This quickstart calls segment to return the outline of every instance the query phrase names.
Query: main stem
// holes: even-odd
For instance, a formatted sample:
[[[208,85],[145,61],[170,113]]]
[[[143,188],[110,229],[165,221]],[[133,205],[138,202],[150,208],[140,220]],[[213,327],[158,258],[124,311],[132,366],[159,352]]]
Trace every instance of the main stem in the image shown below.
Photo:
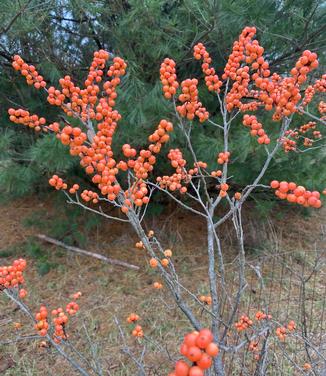
[[[214,207],[212,205],[209,209],[209,217],[207,221],[207,238],[208,260],[208,274],[209,278],[210,290],[212,301],[212,311],[215,316],[212,320],[212,332],[214,337],[214,341],[218,343],[219,341],[219,323],[218,319],[220,314],[220,310],[219,303],[217,287],[217,281],[215,267],[215,250],[214,243],[215,239],[214,232],[214,227],[212,219],[214,211]],[[224,376],[224,369],[221,355],[213,359],[215,375],[220,376]]]

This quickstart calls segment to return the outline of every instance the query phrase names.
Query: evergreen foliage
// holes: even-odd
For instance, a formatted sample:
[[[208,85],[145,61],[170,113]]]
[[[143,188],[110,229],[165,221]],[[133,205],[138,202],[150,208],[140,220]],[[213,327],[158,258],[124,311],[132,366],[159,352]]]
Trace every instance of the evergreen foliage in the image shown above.
[[[201,78],[200,64],[192,59],[192,46],[200,41],[205,44],[212,57],[217,73],[221,72],[233,42],[245,25],[256,26],[261,44],[265,49],[271,69],[280,72],[288,70],[302,51],[308,48],[319,53],[321,70],[316,75],[322,71],[326,53],[322,49],[326,27],[326,8],[324,2],[309,0],[206,0],[95,0],[24,0],[18,1],[2,0],[0,19],[0,130],[0,192],[13,195],[23,195],[36,190],[46,190],[48,177],[55,172],[74,177],[81,175],[77,159],[70,158],[68,151],[62,152],[63,146],[52,136],[39,136],[28,130],[10,123],[6,111],[8,107],[22,107],[45,117],[50,121],[56,120],[56,110],[47,106],[45,96],[26,86],[25,81],[11,69],[11,57],[18,52],[26,61],[38,66],[45,79],[56,85],[59,77],[69,73],[79,84],[83,81],[94,51],[101,48],[124,58],[128,64],[128,73],[120,88],[117,107],[123,116],[115,142],[118,148],[122,143],[130,143],[138,147],[146,144],[148,135],[162,117],[172,119],[172,104],[163,98],[159,81],[159,69],[161,61],[168,56],[177,62],[179,80],[189,75]],[[304,154],[305,164],[301,164],[302,154],[279,154],[272,169],[274,175],[290,180],[294,173],[298,182],[304,181],[311,189],[322,189],[325,181],[325,170],[311,169],[311,165],[325,165],[326,156],[317,149]],[[255,176],[265,155],[264,150],[250,136],[239,120],[238,127],[233,129],[231,148],[234,152],[235,159],[230,168],[239,186],[246,184]],[[214,165],[217,151],[222,144],[220,130],[195,124],[194,129],[194,143],[200,157]],[[211,113],[218,113],[218,104],[213,96],[202,89],[201,100]],[[261,120],[271,136],[278,126],[265,115]],[[181,147],[177,131],[167,147]],[[165,164],[158,162],[157,174],[164,174]],[[301,119],[297,116],[298,126]]]

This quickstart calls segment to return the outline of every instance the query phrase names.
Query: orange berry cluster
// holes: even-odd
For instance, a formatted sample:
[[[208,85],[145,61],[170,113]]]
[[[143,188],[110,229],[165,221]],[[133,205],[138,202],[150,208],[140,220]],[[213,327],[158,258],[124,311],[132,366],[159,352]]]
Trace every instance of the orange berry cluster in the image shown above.
[[[70,315],[75,315],[79,309],[79,307],[77,303],[73,301],[69,303],[68,303],[66,307],[66,312]]]
[[[228,163],[229,162],[230,152],[226,151],[227,152],[221,152],[218,154],[217,163],[220,164]],[[219,174],[215,175],[218,176],[218,175]]]
[[[174,60],[167,58],[165,58],[161,65],[160,72],[160,79],[162,84],[162,88],[164,96],[166,99],[170,99],[172,96],[176,94],[176,91],[179,86],[177,79],[175,65],[176,65]]]
[[[265,132],[261,123],[257,120],[256,116],[252,115],[245,114],[243,118],[243,124],[247,127],[251,128],[250,134],[254,137],[257,136],[258,138],[257,140],[259,144],[268,144],[270,143],[270,139]]]
[[[242,315],[239,321],[235,323],[235,328],[236,326],[237,331],[240,331],[239,332],[247,329],[253,325],[253,321],[246,315]]]
[[[230,113],[234,107],[238,108],[242,111],[249,110],[253,111],[257,109],[257,102],[250,102],[244,105],[241,101],[242,98],[248,95],[248,88],[250,80],[249,67],[244,65],[244,67],[238,68],[236,72],[236,80],[233,84],[231,89],[228,93],[226,97],[227,109]]]
[[[223,173],[222,172],[221,170],[215,170],[217,171],[212,171],[211,174],[212,177],[221,177]],[[220,164],[223,164],[224,158],[223,161],[221,157],[221,161],[222,163]]]
[[[220,189],[219,196],[221,197],[225,197],[227,196],[227,192],[229,188],[229,185],[226,183],[222,183],[222,185],[221,183],[219,187]]]
[[[139,315],[135,314],[136,313],[132,313],[128,316],[127,321],[129,323],[133,323],[139,320],[140,319]]]
[[[291,76],[283,78],[275,73],[271,76],[268,62],[265,61],[263,55],[264,49],[259,44],[257,40],[252,40],[257,30],[254,28],[246,27],[242,32],[238,40],[234,43],[232,52],[226,65],[222,79],[231,78],[234,82],[231,89],[226,98],[228,112],[231,111],[234,107],[238,107],[241,111],[250,110],[257,110],[259,106],[264,105],[266,111],[272,110],[275,106],[274,120],[279,120],[284,116],[288,116],[298,110],[296,106],[301,98],[300,87],[307,79],[307,74],[318,67],[317,55],[307,50],[302,55],[297,62],[295,67],[291,71]],[[302,104],[305,105],[310,102],[316,90],[325,90],[326,84],[321,80],[312,87],[307,88]],[[249,90],[248,86],[251,78],[260,91]],[[254,101],[247,103],[240,102],[243,97],[250,98],[254,97]],[[250,68],[256,72],[250,75]],[[242,63],[249,64],[240,66]]]
[[[76,156],[80,154],[84,148],[80,147],[86,142],[87,137],[86,133],[82,132],[80,128],[78,127],[65,126],[60,133],[57,134],[57,138],[61,141],[63,145],[69,145],[70,147],[70,154]]]
[[[161,259],[161,264],[163,267],[167,267],[169,263],[169,259],[165,258]]]
[[[299,132],[303,134],[310,130],[311,129],[315,129],[316,127],[316,122],[311,121],[307,123],[301,126],[300,125]]]
[[[305,187],[301,186],[297,186],[297,184],[292,182],[289,183],[285,181],[279,182],[277,180],[273,180],[270,184],[271,188],[275,189],[275,194],[278,198],[283,199],[287,199],[288,202],[295,203],[308,207],[320,208],[322,205],[320,198],[320,193],[317,191],[308,191]]]
[[[69,190],[70,195],[71,194],[75,194],[79,189],[80,188],[78,184],[74,184]]]
[[[289,137],[298,138],[299,135],[297,131],[295,130],[289,130],[285,132],[283,137],[279,140],[281,143],[284,151],[287,153],[291,151],[295,151],[297,148],[297,142]]]
[[[326,113],[326,102],[320,101],[319,106],[318,104],[318,109],[319,113],[323,115],[324,114]],[[322,117],[323,120],[326,117]]]
[[[126,199],[124,200],[124,204],[121,209],[123,213],[127,213],[129,209],[133,204],[137,207],[141,207],[143,204],[147,204],[149,201],[149,197],[147,196],[148,192],[148,190],[145,183],[141,180],[140,180],[135,183],[127,190],[124,193]]]
[[[198,101],[198,89],[197,87],[198,83],[198,79],[187,79],[181,82],[182,94],[179,95],[179,100],[184,104],[177,106],[177,110],[182,117],[187,117],[188,120],[193,120],[196,115],[201,123],[207,120],[210,114],[207,112],[205,107],[202,107],[202,103]]]
[[[219,352],[219,348],[213,341],[213,336],[212,332],[208,329],[204,329],[192,332],[186,335],[182,344],[180,350],[181,355],[185,356],[188,360],[192,362],[191,366],[186,362],[182,360],[176,361],[174,372],[170,373],[169,376],[204,376],[205,371],[211,367],[212,363],[212,358],[217,356]]]
[[[202,70],[205,75],[205,79],[206,85],[209,91],[215,91],[220,92],[220,88],[222,85],[222,81],[220,81],[218,76],[216,73],[214,68],[209,66],[211,65],[212,60],[204,45],[202,43],[198,43],[198,44],[194,46],[194,57],[197,61],[203,59]]]
[[[211,305],[212,301],[212,300],[211,296],[209,296],[201,295],[199,298],[199,300],[203,303],[208,304],[206,305]]]
[[[286,333],[287,331],[285,327],[278,327],[275,332],[277,336],[280,339],[278,340],[284,341],[286,336]]]
[[[227,79],[229,76],[232,80],[236,80],[237,74],[236,72],[239,68],[241,63],[245,58],[244,51],[245,53],[245,47],[251,40],[254,36],[256,32],[256,28],[252,27],[245,27],[239,36],[239,40],[234,42],[232,51],[228,59],[228,61],[224,69],[224,73],[222,76],[223,80]]]
[[[81,197],[84,201],[88,202],[92,201],[91,202],[95,204],[99,202],[98,201],[99,197],[97,193],[90,190],[85,190],[81,193]]]
[[[61,106],[68,116],[74,116],[74,114],[80,114],[81,120],[86,121],[89,116],[92,120],[96,118],[96,114],[94,107],[97,101],[97,96],[100,91],[99,85],[94,84],[101,82],[104,74],[103,70],[106,62],[109,58],[109,54],[105,50],[95,51],[92,63],[89,69],[88,77],[85,81],[85,89],[81,89],[72,82],[70,76],[66,76],[58,81],[63,90],[54,89],[54,87],[50,87],[48,91],[48,102],[53,105]],[[69,100],[65,102],[67,98]]]
[[[140,325],[136,325],[132,332],[132,335],[135,337],[143,337],[144,335],[142,327]]]
[[[66,190],[68,186],[67,185],[62,179],[63,178],[59,178],[58,175],[53,175],[52,178],[49,179],[49,184],[55,188],[55,189],[60,190]]]
[[[19,296],[22,300],[23,299],[27,296],[27,291],[24,289],[20,289],[19,292]]]
[[[169,135],[166,133],[173,131],[173,125],[172,123],[168,121],[163,119],[164,120],[161,120],[157,128],[157,130],[155,130],[153,134],[148,137],[149,142],[154,143],[150,145],[149,146],[149,150],[152,152],[157,154],[160,151],[162,144],[166,143],[169,139]]]
[[[309,104],[312,100],[315,93],[315,89],[314,86],[310,85],[305,89],[304,97],[302,101],[302,105],[305,106]]]
[[[37,89],[44,88],[46,87],[46,83],[33,65],[28,65],[19,55],[15,55],[13,59],[13,63],[12,64],[13,68],[17,71],[20,71],[21,73],[26,79],[28,85],[33,85]]]
[[[48,317],[48,313],[46,307],[42,305],[40,308],[39,312],[37,312],[35,316],[36,322],[36,323],[34,326],[35,328],[38,332],[40,336],[46,336],[49,328],[49,324],[47,319]]]
[[[157,289],[162,289],[163,287],[163,285],[159,282],[154,282],[153,285],[154,288]]]
[[[142,327],[139,325],[135,325],[134,329],[132,331],[132,335],[135,337],[143,337],[144,335]],[[133,324],[135,324],[140,318],[137,314],[133,313],[131,313],[127,318],[127,322]]]
[[[286,336],[288,332],[292,332],[296,329],[296,325],[294,321],[292,320],[288,323],[287,327],[281,326],[283,327],[278,327],[275,332],[280,341],[284,342],[286,338]]]
[[[60,343],[62,339],[67,339],[66,330],[65,332],[65,327],[68,322],[69,318],[68,317],[64,312],[62,308],[59,308],[52,311],[51,314],[53,317],[52,322],[53,320],[54,328],[54,340],[56,343]]]
[[[287,77],[280,81],[273,91],[271,95],[272,99],[274,97],[274,101],[276,105],[275,112],[273,116],[274,120],[278,120],[283,116],[289,116],[297,110],[296,107],[297,104],[301,98],[300,90],[300,86],[307,80],[307,74],[312,70],[318,68],[318,62],[316,54],[306,50],[302,55],[297,62],[295,67],[291,71],[291,77]]]
[[[186,161],[183,157],[182,152],[178,149],[171,149],[168,154],[168,159],[170,159],[172,167],[176,169],[176,173],[175,173],[170,176],[157,177],[157,181],[161,188],[166,188],[170,190],[170,191],[174,191],[178,190],[182,193],[186,193],[187,189],[186,187],[182,186],[181,182],[183,181],[188,182],[191,178],[190,174],[187,173],[185,169]]]
[[[304,83],[307,79],[307,74],[312,70],[317,68],[319,64],[317,58],[317,54],[312,52],[308,50],[305,50],[302,54],[302,55],[298,60],[296,63],[295,68],[291,69],[291,74],[297,81],[300,84]]]
[[[150,266],[153,268],[157,268],[158,264],[158,260],[155,258],[151,258],[149,262]]]
[[[255,315],[256,320],[260,321],[263,320],[267,320],[267,319],[269,320],[273,317],[269,314],[267,314],[261,311],[257,311]]]
[[[10,108],[8,111],[10,121],[11,121],[17,124],[21,124],[29,127],[34,129],[36,131],[41,131],[42,127],[46,124],[46,120],[43,116],[39,118],[36,114],[32,115],[27,111],[22,109],[16,109]]]
[[[0,291],[7,288],[17,287],[20,285],[24,284],[24,280],[23,273],[26,267],[26,260],[22,259],[17,259],[9,266],[0,266]]]
[[[316,91],[324,93],[326,92],[326,74],[323,74],[321,79],[315,81],[314,87]]]

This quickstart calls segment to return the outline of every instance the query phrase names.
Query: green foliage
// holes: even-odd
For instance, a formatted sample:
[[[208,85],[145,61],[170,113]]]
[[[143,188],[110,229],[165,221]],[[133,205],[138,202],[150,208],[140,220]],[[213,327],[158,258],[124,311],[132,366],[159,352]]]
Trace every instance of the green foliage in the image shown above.
[[[50,262],[48,258],[48,253],[43,247],[40,243],[30,240],[25,244],[26,253],[28,256],[36,261],[36,267],[38,274],[42,276],[48,273],[51,269],[56,267],[58,265],[57,264]]]
[[[163,98],[159,79],[159,69],[161,61],[168,56],[177,62],[179,79],[196,76],[202,78],[200,64],[192,59],[192,46],[199,41],[204,43],[211,54],[217,73],[221,73],[233,43],[245,25],[257,26],[259,40],[265,48],[266,57],[273,71],[284,72],[289,70],[303,50],[307,48],[322,52],[326,12],[323,2],[311,0],[290,0],[282,2],[271,0],[144,0],[127,0],[99,1],[75,0],[64,2],[57,0],[25,0],[19,1],[3,0],[1,4],[0,30],[0,190],[2,194],[21,195],[48,190],[47,182],[50,174],[57,173],[79,180],[84,176],[76,158],[71,158],[66,148],[51,136],[39,136],[30,131],[9,123],[6,108],[21,106],[47,118],[49,122],[57,120],[58,109],[50,107],[46,102],[46,95],[27,86],[23,78],[11,69],[10,63],[12,55],[20,53],[25,60],[36,65],[50,84],[56,85],[59,77],[69,73],[79,85],[83,82],[94,51],[103,48],[124,58],[128,64],[127,75],[118,91],[117,107],[123,116],[113,143],[117,150],[126,142],[139,148],[147,144],[147,136],[163,117],[175,121],[172,104]],[[325,170],[312,169],[311,166],[325,165],[325,156],[318,149],[302,155],[279,153],[266,177],[265,182],[275,177],[288,180],[294,179],[312,189],[322,189],[326,177]],[[234,177],[232,183],[240,187],[251,182],[256,175],[266,155],[264,149],[254,141],[238,119],[231,130],[232,163],[229,168]],[[222,137],[220,130],[195,123],[192,134],[194,147],[201,159],[216,167],[216,152],[221,151]],[[161,175],[170,170],[163,157],[169,147],[184,147],[176,130],[156,164],[156,174]],[[218,122],[218,104],[215,98],[206,91],[202,81],[200,89],[201,100],[213,115],[214,121]],[[276,138],[279,125],[262,114],[261,119],[270,136]],[[324,62],[324,55],[320,53],[321,66]],[[71,238],[70,242],[83,241]]]

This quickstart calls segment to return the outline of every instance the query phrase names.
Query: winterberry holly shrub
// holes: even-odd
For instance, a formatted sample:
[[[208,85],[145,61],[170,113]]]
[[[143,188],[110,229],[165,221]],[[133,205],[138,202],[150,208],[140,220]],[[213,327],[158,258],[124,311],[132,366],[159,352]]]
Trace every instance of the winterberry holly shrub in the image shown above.
[[[194,45],[194,59],[200,62],[205,84],[219,107],[219,115],[210,114],[199,96],[199,78],[188,77],[179,83],[176,64],[170,57],[163,60],[159,71],[162,87],[162,94],[174,110],[174,114],[159,121],[152,133],[148,137],[148,147],[140,149],[127,143],[119,150],[115,150],[114,139],[119,122],[122,116],[116,108],[118,89],[127,71],[127,62],[102,50],[96,51],[83,87],[77,86],[69,75],[60,79],[58,87],[49,86],[33,65],[29,65],[19,56],[14,57],[12,66],[26,78],[27,84],[46,91],[48,103],[61,109],[65,120],[50,121],[22,109],[9,108],[8,113],[11,121],[54,136],[69,149],[72,158],[78,158],[93,187],[85,190],[68,177],[52,176],[48,182],[56,189],[63,192],[69,204],[77,205],[111,220],[129,223],[139,238],[136,247],[146,252],[150,266],[161,280],[154,283],[155,289],[166,288],[194,330],[186,336],[179,352],[186,359],[177,361],[171,374],[177,376],[201,376],[209,369],[216,375],[224,375],[229,354],[237,354],[245,345],[254,353],[259,374],[264,374],[267,343],[276,337],[282,342],[297,329],[295,322],[279,323],[267,312],[258,311],[254,319],[240,313],[241,302],[246,286],[246,260],[242,213],[244,202],[258,190],[274,190],[277,197],[288,202],[318,209],[322,206],[321,194],[312,187],[303,187],[303,182],[265,181],[264,176],[278,153],[306,153],[312,148],[322,148],[324,139],[325,115],[325,102],[320,101],[326,90],[326,74],[314,79],[311,74],[317,71],[319,63],[316,53],[305,50],[288,74],[272,72],[263,48],[255,37],[255,27],[246,27],[235,42],[222,74],[217,74],[210,54],[202,43]],[[173,252],[163,246],[153,231],[145,232],[143,221],[151,198],[159,190],[195,216],[200,216],[207,225],[207,282],[210,292],[209,296],[199,296],[185,288],[180,281],[178,270],[173,261]],[[248,130],[248,137],[252,137],[265,154],[265,159],[255,179],[240,191],[236,189],[237,177],[230,174],[232,163],[239,157],[237,148],[230,148],[231,135],[243,126]],[[226,282],[225,276],[228,272],[220,239],[220,226],[226,222],[233,226],[238,248],[237,292],[232,291]],[[214,154],[216,162],[212,165],[200,159],[192,141],[193,130],[208,132],[210,127],[218,130],[223,147]],[[60,345],[67,337],[65,326],[69,316],[77,312],[78,304],[72,301],[66,308],[66,314],[62,308],[52,310],[54,330],[49,337],[63,353]],[[2,269],[2,285],[8,296],[19,302],[26,295],[20,290],[20,297],[11,290],[19,288],[23,282],[19,271]],[[48,335],[48,311],[42,306],[36,317],[36,327],[41,335]],[[135,337],[147,339],[137,314],[131,314],[126,321],[133,326],[131,333]],[[175,127],[183,138],[184,148],[165,150]],[[162,176],[155,175],[155,164],[167,154],[166,162],[171,167],[171,174]],[[228,339],[234,330],[245,333],[243,341],[235,344]],[[262,115],[271,117],[273,132],[261,122]],[[193,300],[202,310],[202,315],[188,303]],[[104,209],[110,204],[117,211],[108,213]],[[81,373],[86,372],[73,364]]]

